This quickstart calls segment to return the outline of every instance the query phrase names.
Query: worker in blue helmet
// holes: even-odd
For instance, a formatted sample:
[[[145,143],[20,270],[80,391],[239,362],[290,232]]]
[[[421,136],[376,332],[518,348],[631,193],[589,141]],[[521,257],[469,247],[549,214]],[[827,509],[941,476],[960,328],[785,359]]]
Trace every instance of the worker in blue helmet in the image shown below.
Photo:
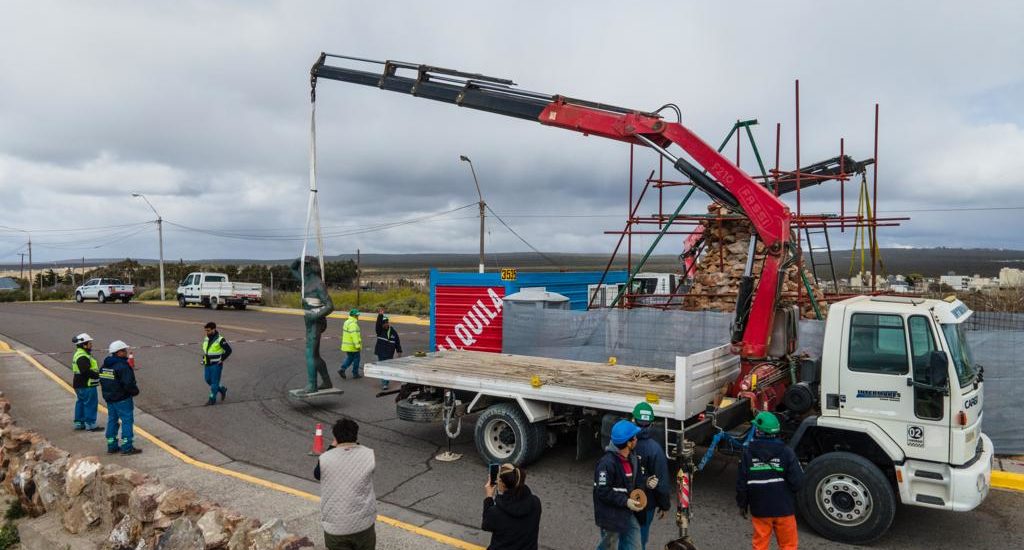
[[[644,507],[640,500],[631,497],[631,492],[638,487],[637,480],[641,469],[636,456],[632,452],[636,445],[640,428],[628,420],[623,419],[618,421],[612,428],[610,445],[606,448],[606,453],[598,460],[595,471],[593,498],[594,504],[595,523],[600,529],[601,540],[598,546],[598,550],[641,550],[640,524],[636,516]]]

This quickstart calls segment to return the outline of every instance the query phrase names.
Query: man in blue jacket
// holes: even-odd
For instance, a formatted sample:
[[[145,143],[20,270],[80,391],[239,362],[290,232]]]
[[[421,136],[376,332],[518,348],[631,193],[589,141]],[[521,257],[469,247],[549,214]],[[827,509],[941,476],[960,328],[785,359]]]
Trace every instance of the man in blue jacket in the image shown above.
[[[637,445],[633,452],[637,455],[640,466],[641,476],[639,483],[646,493],[648,505],[642,514],[643,518],[641,529],[641,546],[646,549],[649,538],[649,531],[655,515],[655,508],[658,508],[658,518],[662,519],[671,508],[671,489],[667,458],[662,446],[654,438],[652,432],[652,424],[655,419],[653,409],[648,402],[639,402],[633,410],[633,422],[640,428]]]
[[[109,345],[110,354],[104,361],[99,374],[103,398],[107,404],[108,414],[106,429],[107,453],[112,454],[119,451],[126,456],[143,452],[133,446],[133,434],[134,410],[133,397],[140,393],[136,382],[133,370],[127,361],[129,347],[124,341],[116,340]],[[118,445],[118,431],[120,425],[120,449]]]
[[[762,411],[754,419],[752,423],[757,435],[744,450],[738,471],[736,500],[743,517],[752,516],[753,531],[752,550],[768,550],[773,530],[780,550],[798,550],[798,538],[793,495],[799,490],[803,479],[803,472],[795,453],[781,440],[776,437],[780,431],[779,419],[771,412]]]
[[[630,494],[637,486],[636,479],[639,475],[640,466],[636,456],[632,452],[637,443],[637,436],[641,429],[628,420],[620,420],[612,428],[611,441],[604,455],[598,460],[595,470],[594,490],[593,494],[595,522],[600,529],[601,539],[597,550],[641,550],[640,525],[635,513],[643,510],[640,502],[630,498]]]

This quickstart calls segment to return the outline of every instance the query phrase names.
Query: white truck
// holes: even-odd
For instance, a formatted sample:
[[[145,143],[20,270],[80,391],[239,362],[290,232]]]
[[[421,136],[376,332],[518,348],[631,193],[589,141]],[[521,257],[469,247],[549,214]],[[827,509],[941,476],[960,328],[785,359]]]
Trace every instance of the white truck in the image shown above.
[[[855,297],[830,306],[820,361],[799,361],[777,413],[783,421],[784,435],[806,468],[806,479],[797,504],[806,523],[831,540],[860,544],[880,538],[893,522],[897,503],[963,512],[976,508],[989,492],[993,446],[981,429],[983,414],[983,369],[973,363],[962,326],[972,313],[962,302],[896,297]],[[723,346],[677,359],[673,370],[630,367],[512,355],[450,350],[366,365],[366,376],[403,382],[397,408],[400,419],[420,422],[441,421],[449,435],[458,431],[462,415],[478,414],[474,437],[483,461],[527,463],[540,457],[559,433],[575,433],[579,457],[600,435],[600,426],[628,413],[638,401],[648,401],[665,424],[666,450],[677,461],[688,447],[705,444],[721,429],[742,428],[758,405],[743,395],[757,387],[756,370],[729,391],[740,371],[740,359]],[[792,342],[796,335],[782,327],[779,335]],[[785,315],[779,315],[778,327],[789,326]]]
[[[134,285],[124,284],[120,279],[112,278],[94,278],[87,281],[82,285],[76,288],[74,298],[76,302],[81,303],[88,299],[95,299],[100,303],[104,303],[110,300],[119,300],[123,303],[128,303],[135,294]]]
[[[230,282],[225,273],[193,272],[184,278],[179,285],[176,292],[178,305],[183,308],[190,304],[199,304],[209,308],[221,309],[227,305],[243,311],[249,304],[258,304],[262,302],[262,285],[257,283]]]

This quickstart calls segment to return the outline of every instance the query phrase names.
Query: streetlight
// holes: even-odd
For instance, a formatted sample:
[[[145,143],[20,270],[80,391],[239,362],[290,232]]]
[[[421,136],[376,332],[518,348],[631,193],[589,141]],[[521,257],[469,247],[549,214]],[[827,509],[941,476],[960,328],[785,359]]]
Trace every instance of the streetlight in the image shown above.
[[[153,206],[143,194],[136,193],[132,193],[132,196],[136,198],[142,198],[151,209],[157,216],[159,247],[159,264],[160,286],[160,297],[161,301],[165,300],[165,290],[164,267],[162,235],[162,218]]]
[[[479,264],[479,273],[484,273],[484,234],[485,212],[486,204],[482,197],[474,167],[471,160],[466,155],[460,155],[460,160],[469,163],[478,194],[479,200],[480,226],[480,241]]]

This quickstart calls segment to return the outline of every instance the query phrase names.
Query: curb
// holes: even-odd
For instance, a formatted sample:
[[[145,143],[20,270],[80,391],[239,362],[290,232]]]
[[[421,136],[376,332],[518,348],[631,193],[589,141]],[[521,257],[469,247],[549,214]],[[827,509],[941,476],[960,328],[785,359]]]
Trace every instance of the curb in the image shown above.
[[[261,478],[200,461],[184,453],[136,424],[135,431],[140,436],[188,465],[237,479],[314,502],[320,502],[320,496],[280,484]],[[381,522],[462,550],[485,550],[484,547],[387,516],[378,515],[376,519]],[[21,350],[13,349],[4,341],[0,339],[0,352],[13,353],[18,355],[43,374],[55,382],[66,391],[74,395],[74,390],[69,384],[30,355]],[[103,405],[98,405],[98,409],[106,414],[108,409]]]
[[[392,323],[422,326],[430,326],[430,320],[411,315],[394,315],[388,314],[387,316]],[[303,312],[299,309],[267,306],[248,306],[247,309],[255,311],[270,313],[302,316]],[[166,306],[173,306],[178,307],[177,302],[169,301],[136,301],[136,303],[147,305]],[[327,318],[342,319],[346,319],[350,316],[346,313],[337,312],[329,314]]]
[[[991,487],[1010,490],[1024,492],[1024,474],[1017,473],[998,470],[993,470],[991,476]]]

